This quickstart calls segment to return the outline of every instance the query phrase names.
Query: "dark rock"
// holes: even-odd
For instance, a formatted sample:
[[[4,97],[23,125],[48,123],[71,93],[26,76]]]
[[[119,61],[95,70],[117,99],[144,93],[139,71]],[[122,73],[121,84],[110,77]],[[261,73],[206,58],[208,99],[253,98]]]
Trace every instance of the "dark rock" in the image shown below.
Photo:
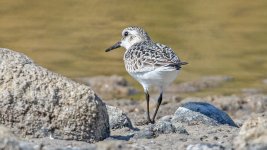
[[[99,76],[87,78],[77,78],[76,80],[89,86],[93,87],[97,94],[101,95],[101,98],[105,99],[122,98],[137,93],[137,90],[130,86],[126,79],[120,76],[114,75],[110,76]]]
[[[184,122],[190,124],[197,124],[201,123],[209,125],[216,125],[223,124],[227,124],[231,126],[237,127],[236,125],[230,117],[224,112],[220,110],[214,106],[208,103],[202,102],[187,102],[177,109],[172,119],[172,122]]]
[[[90,142],[99,141],[109,136],[109,131],[108,114],[105,105],[96,95],[93,90],[86,86],[79,84],[64,77],[39,66],[33,63],[33,61],[23,54],[6,49],[0,49],[0,102],[0,116],[1,114],[0,123],[8,127],[12,127],[16,134],[28,137],[41,137],[52,136],[53,138],[73,140],[80,140]]]
[[[119,129],[124,127],[133,128],[132,124],[130,120],[122,110],[116,107],[111,106],[107,105],[106,105],[109,117],[109,121],[110,129]]]

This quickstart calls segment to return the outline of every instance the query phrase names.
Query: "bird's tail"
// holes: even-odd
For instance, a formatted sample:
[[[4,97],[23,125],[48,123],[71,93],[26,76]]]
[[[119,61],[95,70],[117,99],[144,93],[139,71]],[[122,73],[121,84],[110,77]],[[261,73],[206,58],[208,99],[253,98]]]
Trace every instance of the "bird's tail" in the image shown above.
[[[180,63],[170,64],[166,65],[166,67],[171,67],[176,69],[174,70],[180,70],[182,65],[185,65],[189,63],[186,62],[178,62]]]

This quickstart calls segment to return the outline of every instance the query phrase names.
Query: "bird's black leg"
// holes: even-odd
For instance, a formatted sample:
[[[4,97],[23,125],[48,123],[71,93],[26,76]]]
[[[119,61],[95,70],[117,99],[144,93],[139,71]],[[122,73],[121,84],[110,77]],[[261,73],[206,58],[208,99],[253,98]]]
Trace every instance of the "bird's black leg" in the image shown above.
[[[148,91],[145,91],[147,104],[147,115],[148,123],[152,123],[151,118],[150,120],[149,106],[149,96],[150,98]]]
[[[156,110],[155,111],[152,119],[152,123],[156,122],[155,121],[155,118],[158,111],[160,104],[161,106],[163,92],[161,92],[157,102]]]

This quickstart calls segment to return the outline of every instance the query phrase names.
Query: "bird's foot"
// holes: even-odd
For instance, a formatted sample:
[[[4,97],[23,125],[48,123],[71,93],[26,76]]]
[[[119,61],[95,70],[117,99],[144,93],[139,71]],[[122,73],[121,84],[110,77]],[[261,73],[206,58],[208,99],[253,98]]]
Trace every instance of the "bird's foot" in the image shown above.
[[[149,117],[147,121],[149,125],[149,123],[154,124],[155,122],[154,118],[152,121]]]
[[[148,120],[144,119],[144,120],[139,121],[134,124],[137,126],[141,126],[151,124],[149,123],[153,124],[156,122],[154,121]]]

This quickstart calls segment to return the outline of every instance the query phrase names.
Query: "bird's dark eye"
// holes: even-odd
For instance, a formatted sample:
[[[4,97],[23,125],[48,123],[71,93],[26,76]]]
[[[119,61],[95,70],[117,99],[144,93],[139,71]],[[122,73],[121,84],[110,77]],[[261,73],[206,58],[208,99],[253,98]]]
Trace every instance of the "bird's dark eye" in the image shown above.
[[[126,32],[128,31],[124,32],[124,36],[128,36],[128,32]]]

